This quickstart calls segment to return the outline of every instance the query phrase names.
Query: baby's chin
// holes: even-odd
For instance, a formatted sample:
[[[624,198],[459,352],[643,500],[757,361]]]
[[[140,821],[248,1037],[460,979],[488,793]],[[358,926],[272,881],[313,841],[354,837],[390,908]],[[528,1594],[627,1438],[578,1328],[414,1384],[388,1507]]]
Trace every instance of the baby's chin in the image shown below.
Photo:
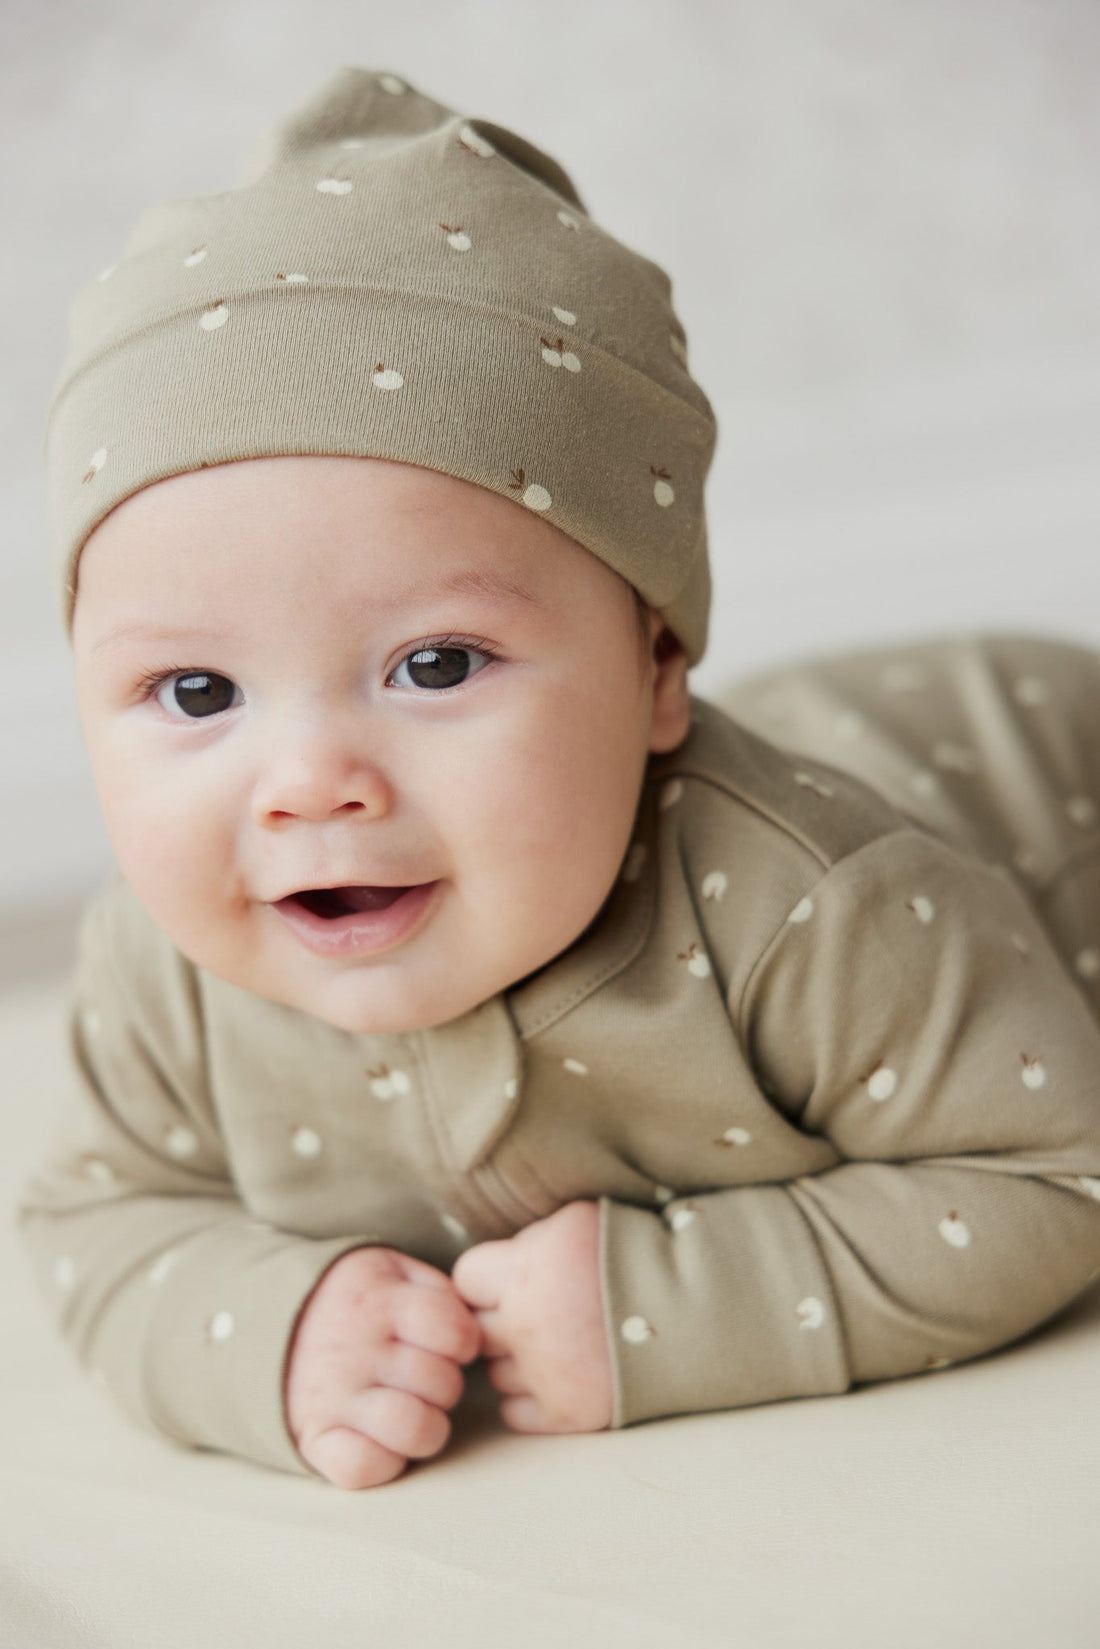
[[[243,991],[319,1020],[339,1030],[356,1035],[393,1035],[425,1030],[463,1017],[497,994],[494,988],[460,990],[462,969],[455,965],[445,971],[453,977],[441,981],[418,979],[414,968],[396,961],[386,966],[332,966],[306,959],[300,967],[267,958],[261,963],[252,965],[192,957],[204,971]],[[498,989],[508,988],[505,980]]]

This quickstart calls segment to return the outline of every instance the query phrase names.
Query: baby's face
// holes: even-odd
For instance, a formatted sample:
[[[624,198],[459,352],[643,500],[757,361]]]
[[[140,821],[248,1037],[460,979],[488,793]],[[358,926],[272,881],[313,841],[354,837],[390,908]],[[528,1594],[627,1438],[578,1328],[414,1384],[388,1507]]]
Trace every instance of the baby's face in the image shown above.
[[[411,465],[361,458],[283,457],[233,463],[172,477],[124,500],[88,539],[81,557],[73,639],[79,709],[106,823],[123,874],[154,919],[191,961],[229,982],[356,1032],[400,1032],[450,1020],[547,963],[583,933],[611,891],[629,841],[648,752],[674,748],[688,731],[688,699],[683,652],[654,660],[657,614],[650,614],[651,647],[641,649],[631,588],[594,555],[522,506],[475,485]]]

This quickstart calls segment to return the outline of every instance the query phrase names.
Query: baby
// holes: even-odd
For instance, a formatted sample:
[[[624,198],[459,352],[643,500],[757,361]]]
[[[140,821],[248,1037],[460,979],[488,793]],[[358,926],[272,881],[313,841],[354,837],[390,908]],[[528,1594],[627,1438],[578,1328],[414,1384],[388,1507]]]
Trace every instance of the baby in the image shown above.
[[[466,1365],[481,1355],[507,1425],[520,1432],[587,1432],[667,1415],[833,1392],[974,1357],[1022,1335],[1080,1294],[1100,1267],[1100,1010],[1087,994],[1100,899],[1100,835],[1080,746],[1052,737],[1063,763],[1030,869],[1058,893],[1040,910],[1000,863],[989,817],[927,794],[932,819],[897,805],[881,743],[866,777],[751,731],[752,693],[734,717],[690,694],[686,676],[704,648],[709,595],[702,490],[716,435],[710,406],[690,375],[665,273],[594,226],[561,167],[515,134],[461,117],[392,74],[345,68],[262,143],[241,189],[147,214],[125,254],[74,306],[74,342],[50,415],[51,511],[83,729],[119,871],[91,901],[73,993],[71,1085],[54,1150],[23,1190],[17,1216],[60,1330],[134,1420],[162,1436],[362,1489],[444,1448]],[[1036,658],[1072,692],[1100,681],[1087,651],[1024,640],[964,650],[971,680],[1025,679]],[[959,716],[945,643],[931,714]]]

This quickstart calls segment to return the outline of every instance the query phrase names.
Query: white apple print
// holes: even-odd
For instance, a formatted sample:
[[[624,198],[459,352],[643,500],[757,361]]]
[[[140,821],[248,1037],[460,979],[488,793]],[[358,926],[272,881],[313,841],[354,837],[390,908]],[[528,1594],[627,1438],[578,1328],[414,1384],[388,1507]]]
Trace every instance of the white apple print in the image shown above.
[[[647,849],[644,843],[634,842],[630,847],[625,859],[621,874],[622,880],[629,883],[635,882],[639,877],[647,855]]]
[[[406,83],[396,76],[390,73],[383,73],[378,76],[379,85],[388,93],[392,95],[402,95],[407,89]]]
[[[805,787],[813,789],[820,797],[832,797],[835,793],[834,789],[826,783],[815,776],[803,770],[795,770],[792,775],[795,782]]]
[[[223,1310],[216,1313],[209,1321],[207,1328],[208,1337],[213,1341],[218,1342],[226,1340],[233,1334],[235,1325],[233,1316],[230,1312]]]
[[[169,1153],[178,1158],[184,1158],[194,1155],[198,1149],[198,1139],[192,1129],[182,1125],[173,1125],[167,1131],[165,1137],[165,1144]]]
[[[516,1078],[509,1078],[504,1085],[504,1097],[510,1101],[515,1099],[518,1091],[518,1083]]]
[[[329,176],[318,180],[315,186],[317,192],[340,196],[346,195],[352,191],[353,187],[352,181]]]
[[[1026,1087],[1031,1090],[1037,1090],[1045,1084],[1047,1077],[1046,1070],[1040,1059],[1031,1057],[1022,1051],[1020,1057],[1023,1064],[1021,1079]]]
[[[541,352],[543,360],[548,364],[554,367],[564,366],[568,371],[577,372],[581,371],[581,363],[575,353],[562,351],[563,339],[559,337],[554,343],[540,336]]]
[[[447,243],[453,249],[459,252],[470,251],[472,243],[469,236],[463,230],[461,226],[450,226],[440,221],[439,227],[445,231]]]
[[[410,1079],[402,1069],[392,1069],[384,1064],[376,1070],[368,1070],[369,1085],[373,1096],[381,1100],[388,1101],[399,1095],[409,1093],[411,1085]]]
[[[213,306],[206,309],[200,317],[199,324],[201,329],[208,331],[213,331],[224,325],[228,318],[228,308],[224,301],[219,300]]]
[[[658,478],[654,484],[653,495],[656,502],[663,507],[668,507],[674,500],[675,494],[670,482],[670,474],[667,470],[650,465],[650,474]]]
[[[669,1223],[672,1229],[676,1231],[684,1229],[696,1219],[696,1212],[689,1203],[677,1209],[673,1210],[669,1217]]]
[[[495,146],[481,135],[469,123],[465,123],[458,129],[457,140],[474,154],[481,158],[489,158],[497,153]]]
[[[295,1154],[304,1158],[314,1158],[322,1152],[323,1143],[320,1135],[314,1130],[308,1127],[298,1127],[292,1136],[291,1147]]]
[[[54,1262],[52,1274],[54,1280],[59,1287],[67,1290],[74,1285],[76,1277],[76,1266],[71,1256],[64,1255],[56,1258]]]
[[[801,1300],[796,1307],[796,1312],[800,1320],[800,1329],[818,1329],[825,1320],[825,1308],[823,1302],[818,1298],[811,1295]]]
[[[194,267],[203,261],[208,256],[208,248],[204,244],[195,248],[182,260],[185,267]]]
[[[180,1258],[180,1249],[173,1249],[160,1256],[146,1274],[147,1281],[154,1286],[159,1285],[165,1278]]]
[[[685,962],[689,973],[698,978],[707,978],[711,972],[711,966],[707,956],[694,941],[685,953],[677,953],[677,959]]]
[[[539,484],[527,484],[524,469],[514,469],[511,473],[513,478],[509,484],[510,490],[517,490],[521,492],[521,502],[528,507],[542,512],[551,506],[552,500],[550,493]]]
[[[659,1204],[663,1205],[673,1199],[676,1194],[675,1190],[666,1186],[659,1185],[654,1187],[653,1193],[655,1201]]]
[[[276,272],[275,280],[283,281],[287,283],[308,283],[309,277],[303,273],[294,272],[290,273]]]
[[[800,924],[807,922],[812,916],[814,907],[812,899],[807,896],[800,900],[787,917],[787,923]]]
[[[1075,969],[1082,977],[1091,979],[1100,977],[1100,948],[1094,947],[1087,947],[1078,953],[1075,959]]]
[[[397,371],[393,369],[386,369],[383,362],[378,362],[372,378],[372,383],[375,388],[384,391],[392,391],[402,388],[404,381],[403,376]]]
[[[734,1126],[727,1129],[716,1143],[722,1145],[732,1145],[743,1147],[751,1143],[754,1136],[747,1130],[738,1126]]]
[[[561,323],[571,326],[576,323],[576,315],[570,310],[553,305],[552,312]]]
[[[932,921],[935,914],[935,907],[932,901],[924,895],[916,895],[912,900],[907,901],[906,908],[910,909],[922,923],[928,924]]]
[[[578,221],[575,216],[563,210],[559,210],[556,214],[559,222],[566,228],[572,230],[576,230],[579,226]]]
[[[909,784],[912,790],[919,795],[927,797],[936,793],[939,788],[939,782],[935,774],[928,769],[919,769],[910,776]]]
[[[567,1057],[562,1060],[564,1069],[575,1075],[584,1076],[589,1074],[587,1065],[580,1061],[571,1057]]]
[[[970,1231],[966,1224],[959,1218],[956,1212],[952,1211],[950,1215],[939,1222],[939,1231],[944,1240],[954,1247],[961,1248],[968,1246],[972,1240]]]
[[[1084,796],[1076,796],[1067,800],[1065,804],[1065,811],[1072,822],[1082,828],[1089,828],[1097,823],[1097,810],[1092,800]]]
[[[666,810],[676,804],[681,798],[683,791],[682,781],[678,778],[673,778],[666,782],[660,793],[658,804],[658,810]]]
[[[1050,689],[1046,682],[1034,676],[1025,676],[1018,679],[1013,685],[1013,693],[1018,702],[1026,706],[1033,707],[1046,703],[1050,697]]]
[[[701,890],[704,900],[720,901],[728,887],[728,879],[722,871],[712,871],[705,876],[701,885]]]
[[[467,1229],[461,1221],[449,1213],[444,1213],[440,1215],[441,1224],[456,1241],[465,1242],[468,1238],[469,1234]]]
[[[107,449],[99,448],[91,456],[88,469],[82,478],[83,483],[90,482],[102,468],[107,458]]]
[[[869,1077],[861,1079],[867,1081],[868,1092],[873,1101],[880,1102],[890,1098],[896,1090],[898,1081],[896,1072],[880,1063]]]
[[[623,1339],[632,1344],[641,1344],[653,1337],[655,1331],[650,1323],[641,1315],[632,1315],[622,1322],[620,1331]]]

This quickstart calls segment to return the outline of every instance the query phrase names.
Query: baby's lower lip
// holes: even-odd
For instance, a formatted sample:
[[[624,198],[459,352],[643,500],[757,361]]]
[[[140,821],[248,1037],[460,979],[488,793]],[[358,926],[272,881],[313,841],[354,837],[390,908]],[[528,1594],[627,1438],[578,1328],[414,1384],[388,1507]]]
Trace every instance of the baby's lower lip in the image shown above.
[[[318,915],[293,895],[274,902],[271,906],[303,944],[317,955],[343,957],[362,956],[389,949],[408,936],[412,929],[425,918],[441,882],[434,881],[406,888],[388,907],[372,911],[352,911],[344,915],[329,917]]]

